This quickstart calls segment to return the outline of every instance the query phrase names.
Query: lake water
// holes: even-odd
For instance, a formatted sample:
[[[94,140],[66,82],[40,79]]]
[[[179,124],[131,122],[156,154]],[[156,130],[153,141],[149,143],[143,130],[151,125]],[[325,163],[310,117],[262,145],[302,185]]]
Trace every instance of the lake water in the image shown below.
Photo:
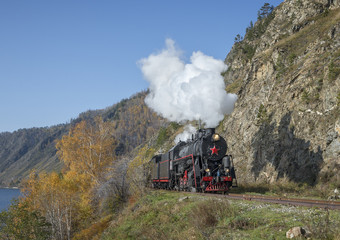
[[[11,202],[12,199],[15,198],[19,197],[20,193],[20,190],[18,189],[10,189],[0,188],[0,211],[7,209],[10,206]]]

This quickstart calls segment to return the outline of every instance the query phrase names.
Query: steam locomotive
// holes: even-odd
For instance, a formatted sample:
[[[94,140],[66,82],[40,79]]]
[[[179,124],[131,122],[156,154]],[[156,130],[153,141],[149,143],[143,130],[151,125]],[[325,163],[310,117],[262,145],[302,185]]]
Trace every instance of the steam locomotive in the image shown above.
[[[172,189],[184,191],[217,192],[228,192],[231,187],[237,185],[232,156],[226,155],[227,149],[227,144],[224,138],[215,132],[214,128],[200,129],[193,135],[191,139],[185,142],[181,141],[166,153],[157,155],[150,160],[151,164],[151,180],[154,188]]]

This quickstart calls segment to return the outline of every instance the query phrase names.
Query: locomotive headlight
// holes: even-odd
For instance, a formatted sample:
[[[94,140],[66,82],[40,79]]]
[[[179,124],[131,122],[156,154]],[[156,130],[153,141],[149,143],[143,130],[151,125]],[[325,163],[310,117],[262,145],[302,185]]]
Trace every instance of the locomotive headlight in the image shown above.
[[[215,142],[220,140],[220,136],[219,135],[215,133],[215,135],[214,133],[212,137],[213,141],[215,141]]]
[[[208,168],[204,170],[208,173],[210,172],[210,169]]]
[[[229,173],[230,171],[229,167],[228,169],[227,167],[225,170],[226,173]]]

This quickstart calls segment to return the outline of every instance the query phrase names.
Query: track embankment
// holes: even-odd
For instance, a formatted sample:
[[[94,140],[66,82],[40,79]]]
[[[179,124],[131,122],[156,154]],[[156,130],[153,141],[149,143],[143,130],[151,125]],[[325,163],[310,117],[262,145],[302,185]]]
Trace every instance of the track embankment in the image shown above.
[[[281,204],[297,206],[314,207],[329,209],[340,210],[340,202],[338,201],[317,200],[313,199],[305,199],[291,198],[279,197],[258,195],[238,194],[234,194],[230,193],[226,195],[220,195],[222,196],[229,199],[234,199],[252,201],[265,202],[270,203]]]
[[[312,207],[328,209],[336,210],[340,210],[340,201],[319,200],[315,199],[290,198],[283,197],[269,196],[262,195],[240,194],[231,193],[223,194],[219,194],[196,192],[190,192],[191,194],[195,194],[205,196],[224,198],[236,200],[254,201],[261,202],[286,205],[295,206],[299,206]],[[148,188],[151,190],[155,190],[154,188]],[[179,191],[172,190],[171,191],[177,192]]]

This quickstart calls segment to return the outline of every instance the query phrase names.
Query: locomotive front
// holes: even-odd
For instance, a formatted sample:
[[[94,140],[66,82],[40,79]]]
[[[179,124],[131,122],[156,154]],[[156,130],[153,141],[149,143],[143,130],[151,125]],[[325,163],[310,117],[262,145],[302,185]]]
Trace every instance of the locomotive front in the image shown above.
[[[233,160],[231,155],[226,155],[227,151],[227,144],[224,138],[215,132],[215,129],[207,129],[203,138],[202,139],[202,152],[201,156],[202,160],[202,174],[201,178],[200,187],[202,191],[209,192],[227,192],[232,185],[234,178],[236,185],[236,180],[235,173],[233,165]]]

